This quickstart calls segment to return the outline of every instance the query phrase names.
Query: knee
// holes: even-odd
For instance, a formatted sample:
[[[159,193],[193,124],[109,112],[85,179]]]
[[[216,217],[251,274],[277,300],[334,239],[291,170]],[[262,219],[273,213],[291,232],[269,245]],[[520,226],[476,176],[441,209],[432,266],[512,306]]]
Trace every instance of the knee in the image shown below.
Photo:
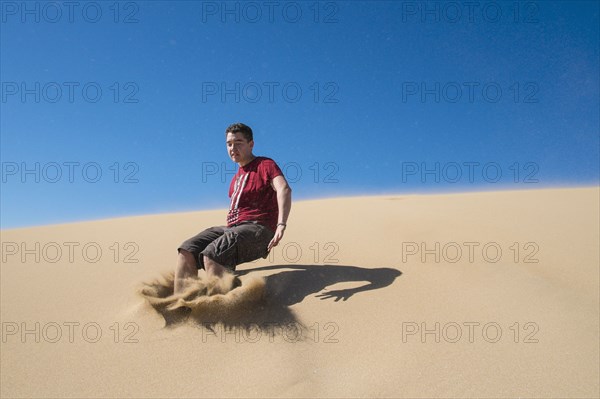
[[[210,258],[206,256],[204,256],[203,261],[204,261],[204,265],[206,272],[210,275],[214,275],[220,277],[222,276],[225,271],[225,268],[215,261]]]
[[[178,263],[179,269],[197,269],[195,256],[190,252],[182,249],[179,249],[179,254],[178,255],[179,261]]]
[[[190,252],[186,250],[182,249],[178,249],[178,257],[186,260],[192,258],[193,260],[193,254]]]
[[[214,266],[214,261],[205,255],[203,255],[203,262],[205,270],[210,273],[213,270]]]

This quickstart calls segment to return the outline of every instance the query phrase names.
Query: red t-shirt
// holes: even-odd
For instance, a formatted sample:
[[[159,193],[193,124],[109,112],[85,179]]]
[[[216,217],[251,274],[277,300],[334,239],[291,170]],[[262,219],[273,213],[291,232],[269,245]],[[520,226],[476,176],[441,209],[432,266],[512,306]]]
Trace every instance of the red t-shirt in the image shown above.
[[[275,231],[277,226],[278,214],[278,206],[277,202],[276,191],[272,188],[271,183],[276,176],[283,175],[282,171],[272,159],[264,157],[257,157],[246,165],[242,167],[240,167],[230,183],[229,194],[231,201],[227,219],[227,225],[231,226],[246,221],[255,221],[268,227]]]

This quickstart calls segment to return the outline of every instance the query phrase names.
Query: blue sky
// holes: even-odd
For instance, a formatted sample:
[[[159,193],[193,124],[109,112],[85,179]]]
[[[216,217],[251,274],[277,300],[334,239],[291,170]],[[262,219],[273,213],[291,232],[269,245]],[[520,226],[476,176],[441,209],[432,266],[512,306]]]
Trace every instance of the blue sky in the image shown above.
[[[1,228],[8,228],[135,215],[228,207],[227,187],[236,167],[225,152],[224,128],[237,120],[249,124],[255,132],[255,154],[272,157],[286,172],[297,199],[369,194],[449,192],[593,185],[599,183],[599,2],[592,1],[477,2],[397,1],[273,2],[149,1],[114,2],[2,2],[0,39],[1,107]]]

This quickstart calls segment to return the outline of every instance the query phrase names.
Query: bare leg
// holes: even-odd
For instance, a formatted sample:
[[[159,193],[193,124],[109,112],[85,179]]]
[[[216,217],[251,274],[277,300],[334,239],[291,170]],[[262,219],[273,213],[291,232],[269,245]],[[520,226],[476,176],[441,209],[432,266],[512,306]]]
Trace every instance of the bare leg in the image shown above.
[[[176,294],[182,292],[184,288],[184,283],[185,279],[190,277],[194,277],[198,275],[198,270],[196,266],[196,261],[193,254],[185,250],[182,249],[179,251],[177,263],[175,271],[174,286],[174,293]]]
[[[223,279],[224,275],[228,275],[232,276],[234,273],[220,264],[213,260],[205,256],[203,259],[206,272],[208,276],[215,276]],[[241,281],[238,276],[234,276],[232,280],[224,279],[230,281],[230,285],[224,291],[219,293],[225,293],[237,287],[241,286]]]
[[[205,269],[208,275],[213,275],[218,277],[222,277],[224,273],[229,273],[229,272],[226,268],[215,261],[211,259],[206,256],[204,256],[203,261],[204,259],[204,263]]]

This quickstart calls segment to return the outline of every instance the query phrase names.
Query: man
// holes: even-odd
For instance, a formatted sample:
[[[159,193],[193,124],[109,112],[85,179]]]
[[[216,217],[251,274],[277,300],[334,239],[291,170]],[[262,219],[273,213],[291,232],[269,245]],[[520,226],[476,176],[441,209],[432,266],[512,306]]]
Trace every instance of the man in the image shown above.
[[[270,158],[254,156],[252,151],[254,145],[252,128],[237,122],[226,129],[226,144],[229,157],[240,166],[230,185],[229,194],[231,199],[226,226],[211,227],[182,243],[178,250],[178,259],[175,272],[174,293],[180,293],[185,289],[185,278],[197,276],[198,269],[204,268],[209,276],[223,277],[224,273],[233,273],[237,265],[267,256],[270,250],[279,243],[283,236],[291,206],[291,189],[277,164]]]

